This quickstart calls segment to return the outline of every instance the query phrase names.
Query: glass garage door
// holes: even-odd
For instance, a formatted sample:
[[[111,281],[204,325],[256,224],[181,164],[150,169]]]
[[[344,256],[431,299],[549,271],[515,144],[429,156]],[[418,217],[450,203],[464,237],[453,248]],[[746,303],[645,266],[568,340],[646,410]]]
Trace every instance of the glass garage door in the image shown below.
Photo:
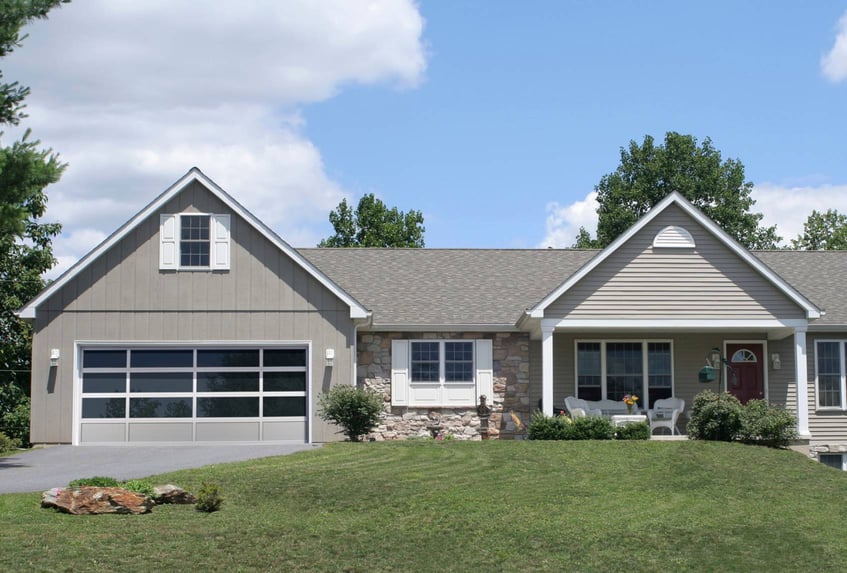
[[[307,441],[307,347],[281,346],[256,348],[84,348],[81,355],[80,443],[136,442]]]

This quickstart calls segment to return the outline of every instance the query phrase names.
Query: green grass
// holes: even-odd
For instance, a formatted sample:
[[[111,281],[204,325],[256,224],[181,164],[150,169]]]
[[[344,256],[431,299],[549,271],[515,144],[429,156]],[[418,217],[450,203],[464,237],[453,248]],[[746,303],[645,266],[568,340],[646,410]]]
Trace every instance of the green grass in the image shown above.
[[[39,508],[40,493],[0,495],[0,553],[5,571],[240,571],[244,570],[321,571],[842,571],[847,545],[847,476],[794,453],[744,445],[692,442],[451,442],[335,444],[301,454],[182,471],[154,477],[154,483],[170,482],[196,491],[202,481],[219,483],[226,499],[221,511],[210,514],[197,513],[191,506],[162,506],[145,516],[70,516]]]

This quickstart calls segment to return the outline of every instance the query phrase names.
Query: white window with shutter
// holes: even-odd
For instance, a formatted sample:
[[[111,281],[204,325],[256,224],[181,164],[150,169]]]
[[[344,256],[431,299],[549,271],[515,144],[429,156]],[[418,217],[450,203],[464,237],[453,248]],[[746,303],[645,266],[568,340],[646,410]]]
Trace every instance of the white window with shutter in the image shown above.
[[[181,213],[183,214],[160,214],[160,270],[230,270],[231,246],[230,232],[231,216],[226,214]]]
[[[420,407],[470,407],[477,404],[479,396],[485,394],[490,400],[493,389],[493,353],[491,340],[396,340],[392,342],[392,368],[391,373],[392,405]]]

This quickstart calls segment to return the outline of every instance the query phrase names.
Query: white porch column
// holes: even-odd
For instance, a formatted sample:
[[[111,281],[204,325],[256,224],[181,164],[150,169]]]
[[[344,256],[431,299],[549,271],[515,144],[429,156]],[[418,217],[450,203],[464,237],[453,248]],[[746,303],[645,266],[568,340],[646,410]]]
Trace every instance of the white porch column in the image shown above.
[[[794,332],[795,360],[795,368],[797,403],[797,414],[798,432],[801,438],[810,438],[808,419],[808,383],[807,358],[806,329],[797,327]]]
[[[550,327],[542,326],[542,391],[543,413],[548,416],[552,416],[554,404],[553,379],[554,379],[553,370],[553,339],[554,327]]]

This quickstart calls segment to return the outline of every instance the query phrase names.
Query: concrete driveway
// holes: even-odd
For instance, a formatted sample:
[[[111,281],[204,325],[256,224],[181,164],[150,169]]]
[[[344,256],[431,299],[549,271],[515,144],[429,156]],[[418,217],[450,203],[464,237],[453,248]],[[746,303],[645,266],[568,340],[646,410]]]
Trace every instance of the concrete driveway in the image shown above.
[[[64,445],[42,448],[0,458],[0,493],[30,492],[65,486],[68,482],[79,478],[96,476],[109,476],[121,480],[137,478],[187,468],[288,454],[318,447],[306,444],[287,445],[133,446],[74,446]]]

